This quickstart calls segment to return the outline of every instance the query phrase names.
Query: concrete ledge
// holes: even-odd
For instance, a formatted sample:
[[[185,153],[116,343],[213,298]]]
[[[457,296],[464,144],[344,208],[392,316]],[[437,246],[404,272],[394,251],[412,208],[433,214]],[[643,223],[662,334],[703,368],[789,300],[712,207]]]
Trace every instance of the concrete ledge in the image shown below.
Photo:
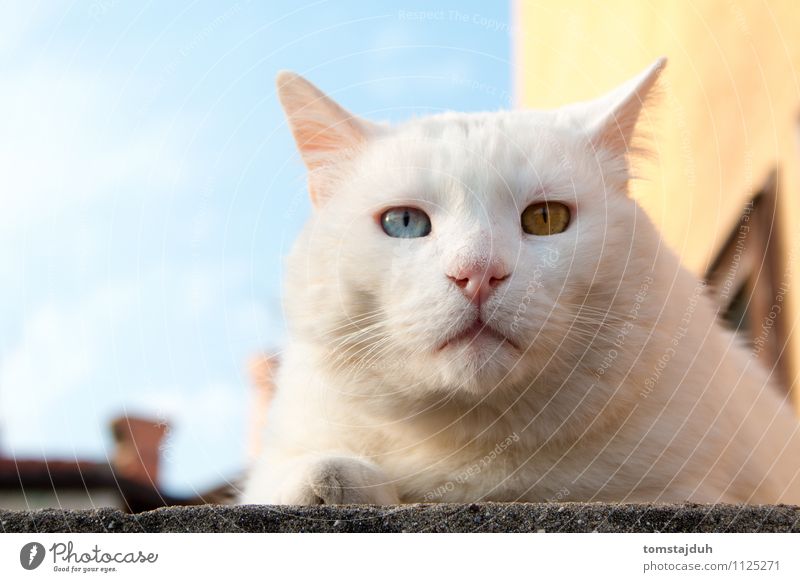
[[[128,514],[109,508],[82,511],[46,510],[23,512],[0,510],[0,531],[7,532],[288,532],[698,532],[800,532],[800,506],[680,505],[624,505],[569,503],[547,504],[502,503],[463,504],[424,504],[386,507],[368,506],[319,506],[313,507],[273,506],[214,506],[170,507],[137,514]]]

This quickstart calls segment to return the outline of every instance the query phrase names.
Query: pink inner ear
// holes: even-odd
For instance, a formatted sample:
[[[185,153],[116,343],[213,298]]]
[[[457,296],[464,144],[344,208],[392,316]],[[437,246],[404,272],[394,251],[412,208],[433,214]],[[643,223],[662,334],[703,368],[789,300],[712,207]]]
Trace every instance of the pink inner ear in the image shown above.
[[[365,141],[364,134],[357,128],[356,121],[351,118],[339,120],[333,125],[324,125],[315,120],[291,120],[293,133],[303,160],[309,171],[309,190],[312,203],[316,206],[327,197],[327,186],[324,177],[319,172],[327,167],[345,160]]]
[[[653,91],[658,79],[666,64],[666,59],[659,59],[640,75],[632,79],[612,93],[612,102],[607,113],[593,139],[596,145],[610,150],[617,154],[625,155],[631,150],[631,143],[635,136],[636,126],[646,102],[653,98]],[[603,99],[609,100],[609,96]]]
[[[352,119],[341,119],[336,121],[331,125],[326,125],[314,120],[293,120],[292,128],[299,149],[308,168],[313,170],[329,163],[335,158],[345,156],[348,150],[360,145],[364,140],[364,135],[356,128]]]
[[[625,107],[622,111],[615,112],[613,116],[608,119],[599,133],[594,140],[597,145],[623,155],[631,149],[631,144],[634,134],[640,106],[634,107]]]
[[[321,171],[350,157],[365,141],[365,125],[308,81],[293,73],[281,73],[278,77],[278,95],[287,117],[289,125],[303,160],[309,171],[309,185],[312,201],[316,204],[325,197],[327,188]]]

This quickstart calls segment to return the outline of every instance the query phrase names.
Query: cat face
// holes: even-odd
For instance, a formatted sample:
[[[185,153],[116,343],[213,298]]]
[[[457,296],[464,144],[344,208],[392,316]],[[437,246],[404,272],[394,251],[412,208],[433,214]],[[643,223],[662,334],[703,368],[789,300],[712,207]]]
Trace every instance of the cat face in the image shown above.
[[[544,374],[569,373],[579,359],[591,360],[597,353],[583,348],[603,336],[603,317],[627,280],[639,280],[648,266],[647,253],[630,256],[637,223],[637,205],[625,195],[628,177],[627,154],[642,103],[664,64],[661,60],[644,73],[602,100],[549,112],[522,111],[474,114],[448,114],[412,121],[398,127],[379,126],[353,117],[302,78],[287,73],[279,77],[279,94],[307,168],[315,212],[288,262],[287,299],[291,327],[297,338],[319,347],[332,372],[371,380],[374,389],[414,394],[437,392],[483,395],[508,385],[528,384]]]

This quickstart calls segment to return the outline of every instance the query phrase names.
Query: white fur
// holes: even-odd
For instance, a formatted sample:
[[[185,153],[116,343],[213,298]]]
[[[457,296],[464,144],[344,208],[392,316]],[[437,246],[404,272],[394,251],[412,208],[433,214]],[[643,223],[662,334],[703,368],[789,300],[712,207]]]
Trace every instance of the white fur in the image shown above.
[[[752,354],[718,323],[714,308],[698,282],[663,243],[648,217],[626,194],[629,163],[627,156],[635,122],[664,62],[659,62],[639,77],[603,99],[548,112],[447,113],[390,128],[348,120],[361,131],[306,147],[328,126],[341,128],[345,112],[300,77],[284,74],[279,79],[281,97],[300,148],[312,172],[316,209],[287,262],[286,305],[291,335],[281,363],[262,456],[253,468],[242,502],[250,503],[354,503],[585,500],[607,501],[800,502],[800,438],[792,411]],[[498,342],[436,350],[475,316],[475,308],[445,274],[458,264],[500,262],[511,274],[481,308],[481,316],[520,348]],[[528,236],[520,228],[520,214],[532,202],[546,199],[570,205],[573,220],[565,232],[547,237]],[[393,239],[383,232],[376,217],[391,206],[415,206],[432,217],[431,235],[415,239]]]

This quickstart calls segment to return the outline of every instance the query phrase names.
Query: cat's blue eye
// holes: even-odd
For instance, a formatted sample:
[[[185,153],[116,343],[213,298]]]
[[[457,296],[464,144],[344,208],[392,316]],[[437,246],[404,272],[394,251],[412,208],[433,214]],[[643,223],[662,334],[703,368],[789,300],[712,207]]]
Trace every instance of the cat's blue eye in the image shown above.
[[[427,214],[421,210],[409,207],[399,207],[386,210],[381,217],[381,225],[385,233],[391,237],[400,238],[415,238],[427,236],[431,231],[431,221]]]

